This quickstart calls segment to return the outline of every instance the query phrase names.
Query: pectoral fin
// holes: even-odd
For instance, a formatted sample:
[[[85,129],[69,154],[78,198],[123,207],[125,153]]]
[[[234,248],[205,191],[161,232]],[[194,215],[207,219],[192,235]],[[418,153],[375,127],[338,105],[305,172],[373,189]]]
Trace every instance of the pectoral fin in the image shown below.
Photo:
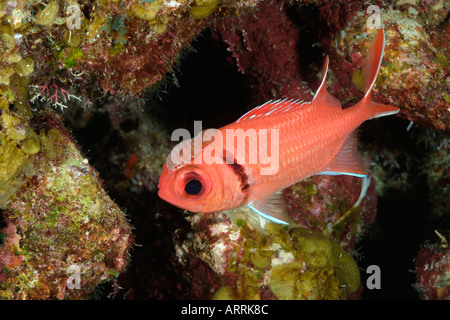
[[[275,193],[270,196],[265,198],[262,200],[255,200],[248,204],[248,207],[260,215],[269,220],[276,223],[288,225],[289,217],[287,211],[286,205],[283,198],[281,193]]]

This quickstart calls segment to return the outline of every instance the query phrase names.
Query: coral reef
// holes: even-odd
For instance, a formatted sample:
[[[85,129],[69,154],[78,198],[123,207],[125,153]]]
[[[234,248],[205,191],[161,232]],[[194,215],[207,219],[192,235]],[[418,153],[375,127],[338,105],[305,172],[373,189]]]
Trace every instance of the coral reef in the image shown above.
[[[448,50],[448,31],[450,26],[447,18],[450,8],[444,2],[440,1],[424,6],[415,1],[403,1],[393,4],[382,4],[379,19],[380,26],[384,28],[386,33],[386,46],[382,65],[375,89],[375,94],[380,102],[389,103],[400,107],[403,116],[417,124],[424,126],[446,131],[450,130],[449,88],[448,77],[450,65],[450,54]],[[324,43],[327,52],[336,63],[331,66],[336,76],[333,87],[338,97],[344,102],[362,96],[362,81],[360,69],[370,41],[370,35],[375,33],[368,20],[373,18],[362,9],[353,11],[353,16],[349,22],[339,30],[335,30],[336,36],[331,43]]]
[[[67,131],[61,127],[53,114],[52,107],[61,111],[79,106],[92,107],[105,92],[117,95],[141,94],[142,90],[159,82],[178,60],[179,54],[208,23],[219,5],[219,1],[100,1],[94,4],[90,1],[4,1],[0,2],[0,47],[1,51],[0,70],[1,152],[0,207],[2,211],[1,279],[2,285],[1,298],[11,299],[84,298],[100,283],[116,276],[126,268],[128,251],[132,243],[130,227],[123,213],[105,192],[96,172],[81,155]],[[137,149],[129,150],[129,161],[123,170],[126,184],[131,184],[131,188],[156,188],[148,183],[156,181],[158,174],[154,169],[151,178],[134,174],[143,161],[160,167],[162,162],[148,157],[143,145],[136,142]],[[72,264],[81,266],[81,290],[66,291],[67,270]],[[229,3],[222,13],[244,10],[255,5],[251,0],[237,3]],[[129,130],[124,123],[120,128],[125,135]],[[121,114],[112,112],[117,119]]]
[[[413,260],[424,243],[434,237],[434,229],[444,233],[449,229],[449,209],[450,203],[448,195],[449,168],[448,163],[448,136],[445,132],[414,126],[410,129],[408,122],[397,119],[391,119],[382,124],[372,121],[364,125],[360,135],[361,151],[376,182],[377,215],[373,224],[358,245],[363,250],[364,258],[359,265],[364,269],[369,261],[379,261],[383,271],[393,281],[383,297],[396,299],[400,296],[417,299],[417,293],[407,287],[416,280],[414,275],[403,270],[415,270]],[[390,263],[394,258],[397,262],[394,266]],[[379,253],[373,248],[384,248]],[[374,293],[373,298],[382,297]]]
[[[162,80],[165,73],[170,71],[178,60],[179,54],[210,21],[215,11],[228,12],[241,11],[255,6],[257,1],[229,2],[226,8],[218,10],[219,1],[134,0],[122,1],[99,1],[95,3],[88,1],[10,1],[2,0],[0,4],[0,17],[2,24],[0,31],[0,42],[2,46],[2,60],[0,66],[0,84],[17,86],[22,83],[21,77],[29,80],[34,69],[32,84],[43,86],[51,82],[55,82],[69,91],[74,90],[77,95],[84,95],[91,99],[101,96],[105,91],[116,95],[141,94],[142,90],[155,84]],[[16,93],[15,97],[23,102],[25,93]]]
[[[368,25],[369,16],[366,12],[366,4],[357,2],[318,2],[318,22],[305,17],[311,10],[300,6],[296,18],[292,19],[293,14],[286,14],[281,2],[275,2],[271,5],[261,5],[258,12],[263,12],[269,23],[261,23],[257,16],[247,16],[233,22],[233,27],[219,27],[220,34],[224,41],[228,43],[239,70],[252,78],[262,98],[262,102],[272,98],[288,97],[307,99],[311,97],[304,75],[305,71],[314,72],[309,64],[313,63],[320,67],[324,59],[320,54],[324,52],[330,56],[330,66],[334,74],[330,78],[331,92],[339,98],[345,106],[354,103],[363,96],[360,70],[370,42],[370,35],[375,32]],[[375,95],[380,102],[392,104],[401,107],[402,115],[420,125],[448,131],[450,128],[449,91],[448,76],[449,70],[448,35],[448,6],[441,1],[431,6],[420,6],[415,0],[394,5],[387,2],[381,4],[380,24],[386,31],[386,45],[383,63],[375,90]],[[310,28],[309,32],[301,32],[301,28],[295,25],[299,16],[306,20],[306,27]],[[315,47],[305,55],[297,55],[298,50],[309,45]],[[254,59],[255,51],[265,59]],[[313,31],[317,33],[315,39],[311,39]],[[319,54],[314,57],[310,54],[314,51]],[[336,33],[331,39],[328,32]],[[278,6],[281,10],[273,10],[273,6]],[[326,27],[319,28],[319,23],[323,23]],[[277,33],[274,28],[281,29]]]
[[[191,215],[188,219],[192,224],[193,232],[179,237],[185,239],[177,244],[177,256],[184,265],[193,257],[199,258],[209,266],[218,278],[211,286],[209,294],[213,291],[215,299],[329,299],[346,298],[359,287],[359,270],[353,258],[334,242],[321,234],[298,226],[293,226],[289,229],[272,223],[268,223],[258,216],[254,215],[248,207],[228,211],[211,220],[200,214]]]
[[[314,176],[300,182],[289,188],[285,189],[283,194],[288,207],[289,214],[293,219],[301,225],[307,228],[321,233],[328,236],[335,241],[348,252],[354,249],[356,240],[360,237],[364,227],[368,225],[375,219],[376,211],[375,181],[371,177],[371,184],[365,196],[359,205],[354,206],[361,192],[361,179],[347,176],[334,177],[326,176]]]
[[[129,270],[118,277],[118,285],[122,290],[114,296],[130,299],[180,298],[184,299],[227,298],[260,298],[265,299],[302,298],[353,298],[370,294],[360,286],[355,293],[344,292],[338,285],[350,280],[342,280],[338,270],[339,262],[328,250],[322,251],[323,268],[317,268],[313,263],[305,269],[297,262],[311,261],[309,253],[293,248],[299,237],[312,246],[317,238],[332,247],[339,246],[354,267],[354,262],[349,252],[356,257],[363,269],[369,264],[380,264],[385,278],[398,276],[389,267],[398,263],[403,273],[412,268],[412,260],[422,242],[429,237],[429,226],[440,222],[445,225],[447,168],[445,160],[448,154],[445,134],[434,134],[432,130],[424,130],[417,125],[406,132],[407,121],[396,119],[369,122],[361,128],[361,150],[366,167],[372,175],[370,188],[359,206],[353,207],[361,189],[361,180],[353,177],[312,177],[284,191],[291,217],[297,222],[290,231],[276,226],[261,228],[253,213],[244,208],[209,217],[183,212],[155,198],[155,179],[161,171],[157,164],[162,164],[168,151],[169,131],[179,127],[189,128],[193,120],[205,119],[208,127],[219,126],[234,120],[248,109],[268,99],[290,97],[310,100],[320,79],[320,70],[326,46],[330,48],[335,35],[340,38],[339,29],[333,34],[326,34],[327,25],[317,33],[301,27],[301,22],[310,23],[333,9],[332,5],[285,6],[273,2],[259,5],[257,11],[236,18],[224,17],[210,33],[206,33],[194,45],[197,53],[189,55],[176,78],[176,85],[168,84],[165,88],[169,93],[154,92],[147,97],[146,111],[141,113],[135,100],[109,104],[98,113],[106,115],[106,131],[99,135],[98,116],[94,114],[86,127],[77,129],[82,136],[93,140],[94,157],[116,199],[131,211],[137,242],[142,245],[137,248]],[[361,94],[352,80],[352,72],[337,86],[337,76],[342,81],[342,70],[336,67],[340,58],[332,51],[329,89],[348,105],[354,103]],[[362,6],[354,5],[352,13],[335,22],[334,27],[343,29]],[[370,250],[374,247],[384,254],[393,252],[387,265]],[[277,267],[277,259],[287,254],[292,260]],[[378,201],[376,196],[381,198],[381,214],[374,220]],[[72,114],[66,114],[71,127],[77,128]],[[279,248],[266,256],[269,245]],[[277,291],[277,282],[290,289]],[[429,208],[426,199],[433,196],[433,206]],[[412,288],[407,278],[401,285]],[[199,88],[203,88],[202,99],[198,99]],[[98,110],[83,111],[83,116]],[[215,50],[204,48],[206,42]],[[318,277],[324,280],[324,285],[316,281]],[[231,76],[227,68],[235,70]],[[375,97],[381,100],[381,91]],[[350,276],[356,284],[356,275]],[[270,279],[274,275],[273,289]],[[230,55],[221,55],[228,50]]]
[[[313,97],[314,92],[303,78],[303,67],[299,60],[304,58],[298,54],[299,48],[304,40],[304,36],[297,25],[289,17],[283,1],[270,1],[258,6],[258,11],[253,14],[230,18],[224,23],[217,26],[217,34],[228,46],[238,70],[250,79],[255,98],[254,104],[261,104],[271,99],[282,99],[287,97],[292,99],[309,100]]]
[[[415,286],[420,294],[422,299],[431,300],[448,300],[450,297],[450,284],[449,280],[450,274],[450,249],[446,240],[443,236],[439,234],[441,238],[441,243],[428,243],[419,251],[415,260],[416,264],[417,282]]]
[[[128,252],[132,243],[131,228],[123,212],[107,195],[96,172],[81,154],[66,130],[59,125],[59,119],[48,117],[35,119],[33,126],[40,134],[35,133],[25,121],[12,121],[14,114],[3,111],[2,116],[15,124],[6,126],[4,121],[2,125],[2,157],[13,158],[7,162],[17,167],[1,168],[7,172],[2,175],[2,200],[0,204],[2,219],[2,228],[0,229],[3,239],[0,249],[0,299],[75,299],[86,298],[99,283],[117,277],[127,266]],[[66,287],[71,275],[71,267],[79,271],[79,288],[70,288]],[[22,147],[17,149],[15,139],[20,141]]]
[[[270,99],[289,98],[310,100],[318,86],[325,53],[330,55],[328,90],[347,107],[362,98],[360,68],[371,38],[366,2],[257,0],[232,1],[204,0],[48,1],[0,0],[0,299],[84,299],[101,287],[105,297],[135,299],[351,299],[367,295],[359,274],[369,264],[380,264],[384,277],[400,278],[389,267],[396,264],[404,274],[416,262],[417,280],[397,284],[410,288],[413,282],[422,299],[448,298],[448,248],[445,242],[422,245],[436,229],[448,229],[449,154],[448,5],[445,1],[376,1],[387,40],[384,58],[373,99],[401,107],[401,117],[371,121],[362,126],[360,149],[372,180],[364,199],[355,206],[362,188],[359,177],[315,176],[300,182],[283,192],[293,224],[287,228],[264,221],[245,207],[209,216],[179,211],[156,197],[157,183],[162,165],[172,145],[169,132],[201,118],[205,127],[218,127],[235,120],[247,110]],[[80,268],[81,289],[71,289],[67,286],[73,265]],[[81,152],[72,137],[80,142]],[[211,29],[197,37],[209,25]],[[121,208],[127,208],[127,218]]]

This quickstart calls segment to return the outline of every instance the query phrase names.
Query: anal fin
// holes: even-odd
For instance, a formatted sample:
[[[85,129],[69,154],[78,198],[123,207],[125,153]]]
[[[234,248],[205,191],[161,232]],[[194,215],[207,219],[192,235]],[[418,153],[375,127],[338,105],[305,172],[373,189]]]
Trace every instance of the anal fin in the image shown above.
[[[259,200],[253,201],[247,205],[248,207],[260,215],[269,220],[276,223],[288,225],[289,217],[287,213],[287,208],[281,193],[275,193],[270,196],[263,199],[264,200]]]
[[[357,134],[356,129],[348,136],[340,150],[336,156],[325,170],[317,174],[320,175],[350,175],[360,177],[365,177],[367,174],[364,167],[357,150]]]

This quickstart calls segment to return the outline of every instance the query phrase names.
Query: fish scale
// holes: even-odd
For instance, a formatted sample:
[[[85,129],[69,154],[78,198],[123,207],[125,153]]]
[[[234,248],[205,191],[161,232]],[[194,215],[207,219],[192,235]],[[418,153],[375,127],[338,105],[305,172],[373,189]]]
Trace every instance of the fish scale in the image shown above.
[[[346,112],[320,102],[312,102],[305,106],[299,103],[291,110],[277,114],[272,113],[263,117],[247,117],[247,120],[241,120],[221,128],[225,143],[227,130],[241,129],[245,130],[275,129],[279,128],[279,152],[280,166],[278,172],[273,175],[259,175],[260,164],[242,164],[245,168],[252,185],[271,183],[267,188],[266,193],[278,191],[318,172],[325,170],[329,162],[338,152],[349,133],[353,131],[361,123],[353,121],[349,121],[348,116],[344,116],[347,112],[350,116],[351,109]],[[237,155],[237,146],[234,147],[233,154]],[[280,105],[280,110],[284,106],[277,101],[276,105]],[[271,103],[264,105],[271,109]],[[292,106],[292,102],[288,101],[285,103]],[[249,153],[248,144],[245,151]],[[318,117],[322,121],[317,121]]]

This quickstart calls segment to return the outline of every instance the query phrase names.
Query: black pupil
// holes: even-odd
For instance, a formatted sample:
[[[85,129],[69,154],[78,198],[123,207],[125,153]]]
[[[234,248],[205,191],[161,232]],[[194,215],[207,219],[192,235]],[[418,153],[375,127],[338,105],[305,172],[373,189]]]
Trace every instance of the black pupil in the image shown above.
[[[198,180],[195,179],[188,182],[185,187],[185,192],[190,195],[197,195],[202,189],[202,183]]]

